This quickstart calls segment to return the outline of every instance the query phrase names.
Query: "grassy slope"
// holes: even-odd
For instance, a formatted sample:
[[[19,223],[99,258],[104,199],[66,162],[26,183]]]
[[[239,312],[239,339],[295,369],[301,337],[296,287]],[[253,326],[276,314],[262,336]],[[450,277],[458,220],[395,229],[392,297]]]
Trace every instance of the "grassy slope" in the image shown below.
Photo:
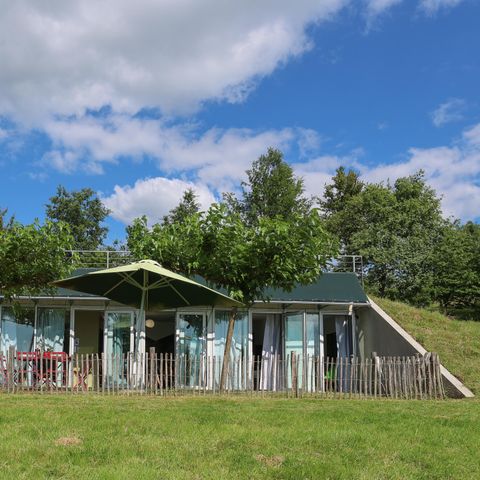
[[[189,398],[78,396],[0,395],[0,478],[31,479],[51,478],[74,479],[295,479],[429,479],[480,479],[480,459],[478,455],[480,440],[480,401],[402,401],[218,398]]]
[[[438,313],[412,307],[405,304],[371,296],[373,300],[429,351],[437,352],[442,362],[447,369],[463,382],[476,394],[480,395],[480,322],[471,321],[455,320]]]

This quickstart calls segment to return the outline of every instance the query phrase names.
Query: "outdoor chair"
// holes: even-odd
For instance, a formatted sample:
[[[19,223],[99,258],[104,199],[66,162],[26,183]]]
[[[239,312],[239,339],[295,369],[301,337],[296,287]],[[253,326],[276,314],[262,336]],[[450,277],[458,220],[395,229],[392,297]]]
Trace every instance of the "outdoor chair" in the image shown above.
[[[68,359],[68,354],[64,352],[44,352],[42,359],[43,364],[42,367],[42,385],[45,385],[49,388],[65,387],[67,383]]]
[[[36,387],[39,377],[39,369],[40,355],[36,352],[17,352],[16,357],[17,360],[16,369],[14,369],[14,381],[16,385],[31,387]]]

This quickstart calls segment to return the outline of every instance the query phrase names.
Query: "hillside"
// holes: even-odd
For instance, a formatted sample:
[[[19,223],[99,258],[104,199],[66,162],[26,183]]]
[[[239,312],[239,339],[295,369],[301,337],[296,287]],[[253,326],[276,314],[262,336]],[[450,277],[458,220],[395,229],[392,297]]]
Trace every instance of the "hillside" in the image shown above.
[[[470,321],[454,320],[439,313],[413,307],[400,302],[396,302],[378,297],[370,296],[373,300],[429,351],[437,352],[444,366],[478,396],[480,392],[480,322]]]

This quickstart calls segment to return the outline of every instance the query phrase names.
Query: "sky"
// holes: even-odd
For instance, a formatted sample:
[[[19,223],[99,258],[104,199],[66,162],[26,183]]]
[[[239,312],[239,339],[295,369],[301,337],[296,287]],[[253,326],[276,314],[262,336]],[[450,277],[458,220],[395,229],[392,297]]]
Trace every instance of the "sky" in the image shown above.
[[[125,225],[144,213],[154,223],[177,204],[185,188],[194,188],[204,209],[226,191],[237,191],[250,164],[270,147],[280,148],[297,175],[303,176],[307,193],[319,196],[339,165],[356,169],[367,182],[388,182],[423,169],[430,185],[441,195],[444,214],[464,221],[480,219],[480,0],[246,0],[239,2],[220,0],[86,0],[79,2],[23,0],[15,2],[0,0],[0,206],[25,224],[44,217],[45,205],[60,184],[73,191],[87,186],[95,190],[112,213],[107,221],[110,231],[108,241],[125,238]]]

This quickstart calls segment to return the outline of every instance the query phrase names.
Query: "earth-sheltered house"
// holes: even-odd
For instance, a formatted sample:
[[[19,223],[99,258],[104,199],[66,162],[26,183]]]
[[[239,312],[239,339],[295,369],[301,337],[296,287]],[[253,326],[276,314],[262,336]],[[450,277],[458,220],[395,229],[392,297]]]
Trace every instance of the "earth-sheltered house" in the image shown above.
[[[121,389],[149,385],[152,391],[180,388],[215,391],[219,385],[231,308],[208,304],[172,309],[146,308],[145,312],[101,296],[59,288],[53,293],[16,299],[22,308],[18,310],[6,302],[0,303],[0,352],[3,364],[0,368],[0,380],[7,389],[20,385],[30,388],[82,388],[86,390]],[[356,273],[352,272],[325,272],[315,284],[297,287],[290,292],[275,290],[268,291],[269,302],[257,301],[249,308],[240,308],[237,313],[230,352],[228,390],[255,392],[297,390],[308,392],[341,391],[345,393],[364,388],[364,393],[382,394],[382,378],[388,368],[377,359],[423,356],[428,353],[390,317],[368,298]],[[438,374],[448,395],[459,397],[473,396],[471,392],[443,367],[439,366]],[[412,396],[414,391],[416,370],[408,364],[402,371],[405,379],[413,375]],[[93,269],[79,269],[73,275],[81,275]]]

